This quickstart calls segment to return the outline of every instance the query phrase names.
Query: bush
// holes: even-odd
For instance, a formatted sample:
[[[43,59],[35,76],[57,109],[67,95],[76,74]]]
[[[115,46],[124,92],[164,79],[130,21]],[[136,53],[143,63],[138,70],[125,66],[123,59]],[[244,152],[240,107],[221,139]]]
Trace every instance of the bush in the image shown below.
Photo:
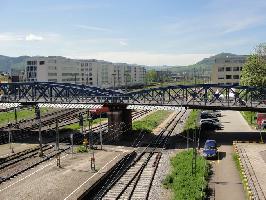
[[[87,146],[81,145],[77,147],[76,152],[79,153],[83,153],[88,152],[88,149],[85,147]]]
[[[196,166],[196,175],[192,175],[192,158],[193,154],[192,149],[188,151],[184,151],[180,153],[176,154],[176,156],[171,159],[171,164],[172,168],[171,173],[167,175],[163,182],[164,186],[172,190],[173,194],[173,199],[187,200],[202,199],[206,197],[207,180],[209,175],[210,166],[202,156],[197,155]]]

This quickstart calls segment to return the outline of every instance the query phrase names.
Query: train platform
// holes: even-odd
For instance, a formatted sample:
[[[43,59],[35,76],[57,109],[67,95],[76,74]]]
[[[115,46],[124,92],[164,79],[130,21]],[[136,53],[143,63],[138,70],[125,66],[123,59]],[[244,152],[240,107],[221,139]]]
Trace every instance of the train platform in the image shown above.
[[[38,166],[4,183],[0,184],[0,200],[37,199],[57,199],[59,200],[76,199],[81,195],[123,157],[132,151],[131,149],[119,148],[104,147],[104,150],[94,150],[95,164],[95,170],[91,170],[91,162],[92,152],[86,153],[79,153],[69,154],[65,153],[60,156],[60,167],[57,166],[57,159],[53,159]]]
[[[12,143],[11,148],[12,146],[13,150],[14,153],[12,153],[12,149],[10,148],[10,144],[1,144],[0,147],[0,159],[9,156],[15,153],[18,153],[25,150],[32,148],[35,148],[39,146],[38,144],[21,143]]]
[[[265,166],[266,160],[266,144],[264,143],[236,143],[236,144],[238,150],[238,154],[240,158],[243,167],[243,171],[248,180],[248,184],[252,192],[252,196],[256,199],[265,199],[266,197],[266,170]]]

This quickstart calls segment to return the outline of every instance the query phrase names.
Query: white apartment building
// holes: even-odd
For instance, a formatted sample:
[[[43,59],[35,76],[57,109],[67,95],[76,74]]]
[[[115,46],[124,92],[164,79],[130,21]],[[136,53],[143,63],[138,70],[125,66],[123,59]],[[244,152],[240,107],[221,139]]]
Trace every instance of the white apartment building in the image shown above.
[[[240,80],[241,72],[244,64],[247,58],[247,56],[245,55],[241,55],[237,56],[227,56],[215,59],[215,63],[213,66],[212,70],[211,79],[212,83],[217,84],[239,84]]]
[[[67,83],[73,83],[96,86],[106,88],[114,88],[141,85],[145,84],[145,74],[146,72],[144,66],[135,65],[131,65],[124,63],[113,63],[94,59],[82,60],[68,59],[68,58],[53,56],[47,57],[33,57],[26,61],[25,81],[45,81]]]
[[[26,77],[26,81],[53,82],[59,82],[76,83],[80,83],[80,73],[79,62],[78,62],[74,60],[56,56],[51,56],[47,57],[34,57],[26,61],[26,71],[25,73]]]

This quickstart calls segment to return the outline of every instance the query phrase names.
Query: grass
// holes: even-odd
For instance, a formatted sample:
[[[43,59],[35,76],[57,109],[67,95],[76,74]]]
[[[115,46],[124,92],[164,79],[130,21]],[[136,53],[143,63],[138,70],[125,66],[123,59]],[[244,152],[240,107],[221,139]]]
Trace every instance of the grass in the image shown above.
[[[197,128],[197,121],[199,114],[200,111],[195,109],[193,109],[190,113],[187,119],[183,129],[183,133],[184,132],[190,131],[189,132]]]
[[[27,119],[35,117],[35,110],[32,108],[28,109],[23,109],[19,111],[17,111],[17,118],[18,120]],[[0,124],[7,124],[9,122],[15,122],[15,118],[14,111],[10,111],[8,112],[1,112],[0,115]],[[41,108],[41,113],[42,115],[48,112],[51,109],[45,108]]]
[[[191,149],[188,151],[184,151],[175,155],[175,157],[171,158],[171,173],[167,175],[163,182],[163,184],[166,188],[171,190],[173,195],[172,194],[172,199],[183,200],[195,200],[204,199],[206,196],[206,192],[210,167],[209,163],[201,156],[197,155],[196,166],[196,175],[192,175],[192,158],[193,154]]]
[[[63,129],[67,129],[69,130],[76,131],[80,130],[80,126],[79,123],[72,123],[74,124],[67,125],[63,127]],[[96,118],[98,119],[94,119],[92,122],[92,125],[99,124],[100,122],[100,118]],[[90,121],[86,120],[84,122],[84,127],[85,127],[89,126],[89,122]],[[108,119],[106,118],[101,118],[102,122],[102,123]]]
[[[84,153],[88,152],[88,148],[87,148],[83,145],[81,145],[79,146],[75,149],[77,153]]]
[[[244,117],[248,124],[254,128],[257,126],[256,119],[255,121],[256,113],[257,112],[247,111],[241,111],[242,116]]]
[[[132,126],[133,130],[144,130],[150,133],[151,133],[153,129],[154,129],[164,121],[171,113],[171,111],[167,111],[161,110],[153,113],[140,120],[133,122]]]
[[[247,198],[248,196],[248,191],[247,189],[248,183],[246,179],[244,179],[244,176],[243,176],[240,164],[239,156],[235,153],[232,154],[233,158],[234,161],[240,176],[240,180],[241,179],[245,192]]]

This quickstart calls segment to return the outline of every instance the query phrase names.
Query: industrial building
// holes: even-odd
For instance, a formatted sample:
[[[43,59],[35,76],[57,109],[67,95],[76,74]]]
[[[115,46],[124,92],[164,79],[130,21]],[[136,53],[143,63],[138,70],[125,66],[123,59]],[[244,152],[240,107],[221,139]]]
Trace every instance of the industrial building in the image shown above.
[[[217,58],[215,59],[215,63],[213,66],[212,70],[211,79],[212,83],[217,84],[232,84],[236,85],[239,84],[241,75],[241,72],[244,64],[247,58],[247,56],[245,55],[239,55],[237,56],[228,56]]]

